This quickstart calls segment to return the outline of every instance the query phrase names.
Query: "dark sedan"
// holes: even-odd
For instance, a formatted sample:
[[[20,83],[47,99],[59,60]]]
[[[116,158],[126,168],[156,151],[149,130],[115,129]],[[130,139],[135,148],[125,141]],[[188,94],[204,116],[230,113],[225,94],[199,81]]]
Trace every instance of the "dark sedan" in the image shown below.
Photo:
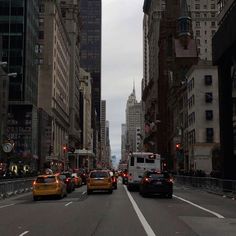
[[[145,196],[153,194],[157,194],[168,197],[168,198],[172,198],[173,190],[173,180],[170,175],[170,174],[166,172],[146,171],[140,182],[140,186],[139,191],[141,195],[145,197]]]

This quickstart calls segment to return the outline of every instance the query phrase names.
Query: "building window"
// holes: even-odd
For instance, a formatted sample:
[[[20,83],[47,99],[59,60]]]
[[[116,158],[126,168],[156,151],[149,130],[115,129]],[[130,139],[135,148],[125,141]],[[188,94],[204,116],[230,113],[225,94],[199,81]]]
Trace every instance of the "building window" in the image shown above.
[[[213,111],[211,110],[207,110],[205,111],[206,119],[207,120],[213,120]]]
[[[200,46],[201,45],[200,40],[200,39],[195,40],[197,41],[197,45]]]
[[[195,26],[199,28],[200,26],[200,22],[198,20],[195,24]]]
[[[196,36],[200,36],[200,30],[196,30]]]
[[[200,13],[198,11],[196,14],[195,12],[195,17],[198,18],[200,18]]]
[[[39,31],[39,39],[44,39],[44,31]]]
[[[195,9],[199,9],[198,10],[200,9],[200,4],[195,4]]]
[[[192,130],[188,133],[188,140],[190,145],[195,143],[195,130],[194,129]]]
[[[205,85],[209,85],[207,86],[212,85],[212,75],[205,75],[204,77]]]
[[[206,128],[206,142],[208,143],[212,143],[213,142],[214,132],[213,128]]]
[[[216,22],[214,21],[211,22],[211,27],[215,27],[216,26]]]
[[[210,92],[206,93],[205,94],[205,102],[208,103],[212,103],[213,98],[213,94]]]
[[[211,4],[211,9],[215,9],[215,4]]]

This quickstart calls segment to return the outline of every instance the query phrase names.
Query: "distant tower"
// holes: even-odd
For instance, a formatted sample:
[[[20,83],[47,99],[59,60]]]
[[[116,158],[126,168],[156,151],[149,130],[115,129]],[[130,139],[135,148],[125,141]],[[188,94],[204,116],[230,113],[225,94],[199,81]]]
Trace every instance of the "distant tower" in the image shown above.
[[[188,47],[189,39],[192,38],[192,20],[190,16],[190,11],[189,13],[188,6],[186,0],[180,0],[180,16],[178,19],[178,37],[180,38],[182,45],[183,43],[184,48],[186,48]]]

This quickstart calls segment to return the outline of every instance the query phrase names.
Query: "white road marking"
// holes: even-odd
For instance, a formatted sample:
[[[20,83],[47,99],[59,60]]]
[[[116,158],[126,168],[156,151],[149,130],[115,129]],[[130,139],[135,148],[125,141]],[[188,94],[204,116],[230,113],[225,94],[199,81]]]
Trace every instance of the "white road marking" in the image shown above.
[[[16,204],[8,204],[10,205],[6,205],[0,206],[0,209],[3,208],[15,205]]]
[[[22,233],[18,236],[23,236],[27,234],[28,233],[30,232],[28,231],[26,231]]]
[[[124,187],[129,198],[136,213],[142,225],[148,236],[156,236],[156,235],[148,223],[140,210],[135,201],[127,189],[127,188],[125,185]]]
[[[87,193],[85,190],[82,194],[83,195]]]
[[[72,201],[64,205],[66,206],[70,205],[71,203],[72,205]]]
[[[198,205],[194,203],[183,198],[179,197],[175,195],[172,196],[178,199],[194,206],[200,209],[212,214],[218,218],[222,219],[225,217],[215,212],[200,206],[201,205]]]

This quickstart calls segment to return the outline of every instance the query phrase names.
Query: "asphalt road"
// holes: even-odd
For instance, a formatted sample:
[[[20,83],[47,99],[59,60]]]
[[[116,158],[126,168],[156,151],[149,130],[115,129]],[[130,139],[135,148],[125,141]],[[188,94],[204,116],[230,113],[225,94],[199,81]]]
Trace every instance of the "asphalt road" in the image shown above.
[[[118,189],[113,191],[113,194],[101,193],[97,193],[87,196],[86,191],[86,186],[77,189],[65,198],[60,200],[54,199],[46,199],[34,202],[30,193],[21,195],[5,200],[0,200],[0,236],[61,236],[134,236],[143,236],[147,235],[152,236],[214,236],[236,236],[236,201],[230,199],[193,189],[187,189],[181,186],[175,186],[173,199],[168,199],[157,197],[142,198],[138,192],[128,192],[125,186],[119,183]]]

